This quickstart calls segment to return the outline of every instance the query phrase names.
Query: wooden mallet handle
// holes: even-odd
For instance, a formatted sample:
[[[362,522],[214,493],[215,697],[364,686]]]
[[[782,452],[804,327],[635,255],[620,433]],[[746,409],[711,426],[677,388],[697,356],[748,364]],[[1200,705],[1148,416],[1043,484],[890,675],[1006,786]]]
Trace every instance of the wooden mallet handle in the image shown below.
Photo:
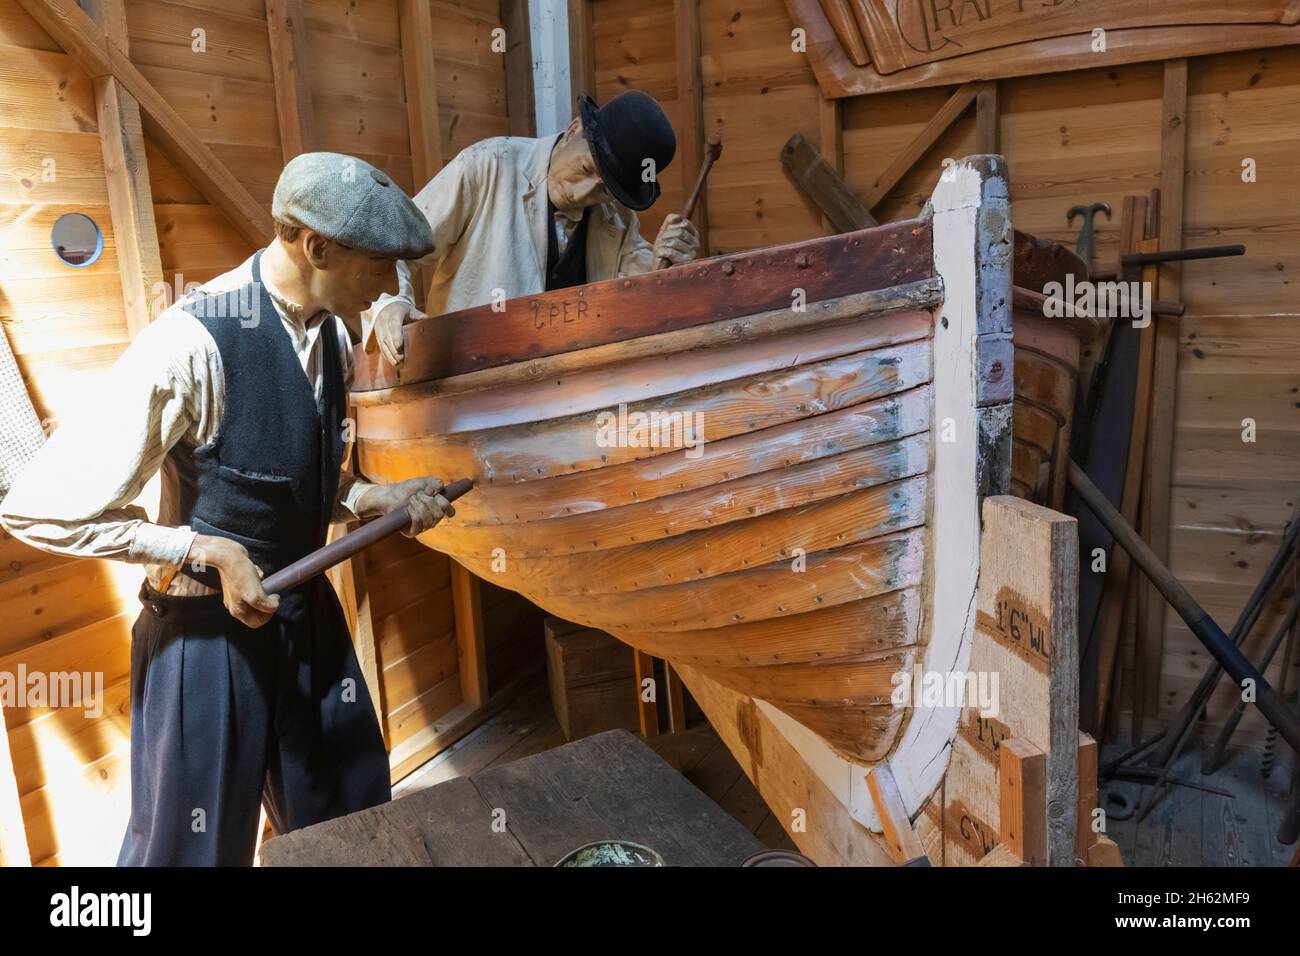
[[[720,135],[715,132],[709,137],[703,161],[693,190],[681,211],[681,218],[689,220],[702,193],[711,167],[721,154],[722,146]],[[660,257],[657,269],[664,269],[672,265],[671,259],[664,257]]]
[[[262,585],[267,594],[283,593],[303,583],[315,575],[355,555],[380,540],[409,526],[410,518],[404,503],[399,507],[313,552],[264,579]],[[462,478],[449,484],[440,492],[449,502],[453,502],[473,488],[473,480]]]

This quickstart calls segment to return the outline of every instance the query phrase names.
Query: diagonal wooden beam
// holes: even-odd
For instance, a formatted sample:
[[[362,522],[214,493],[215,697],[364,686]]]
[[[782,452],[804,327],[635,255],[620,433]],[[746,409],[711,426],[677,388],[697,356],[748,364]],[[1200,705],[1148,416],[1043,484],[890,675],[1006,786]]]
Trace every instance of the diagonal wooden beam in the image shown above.
[[[983,87],[982,83],[968,83],[959,88],[918,134],[900,153],[877,178],[866,191],[864,201],[868,208],[874,209],[975,100]]]
[[[143,129],[138,103],[111,74],[93,79],[103,161],[111,216],[117,251],[124,309],[129,334],[134,339],[153,319],[150,307],[157,286],[163,279],[154,210],[145,151]],[[129,41],[123,0],[85,0],[86,11],[110,41],[127,50]]]
[[[278,122],[283,160],[286,164],[297,155],[311,150],[314,130],[314,110],[306,63],[306,25],[302,0],[265,0],[265,6]]]
[[[19,5],[57,42],[92,79],[109,76],[116,78],[123,88],[140,106],[143,129],[199,191],[230,220],[231,224],[251,243],[260,246],[270,241],[273,231],[270,214],[244,187],[132,63],[124,50],[116,43],[72,0],[18,0]]]
[[[794,133],[782,148],[781,162],[794,183],[820,208],[834,232],[849,232],[879,225],[865,205],[854,195],[835,168],[811,145],[801,133]]]

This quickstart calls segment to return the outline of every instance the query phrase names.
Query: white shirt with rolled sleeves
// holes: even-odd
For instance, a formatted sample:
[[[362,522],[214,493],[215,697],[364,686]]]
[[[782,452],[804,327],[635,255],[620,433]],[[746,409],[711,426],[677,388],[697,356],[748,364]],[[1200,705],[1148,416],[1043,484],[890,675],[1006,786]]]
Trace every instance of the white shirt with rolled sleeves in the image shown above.
[[[431,284],[424,311],[433,315],[484,305],[499,297],[509,298],[540,293],[545,289],[548,230],[554,227],[549,211],[546,177],[552,150],[560,134],[540,138],[498,137],[481,141],[463,150],[416,195],[415,201],[433,229],[435,250],[420,264],[433,267]],[[588,281],[652,272],[655,264],[652,244],[641,236],[636,213],[614,201],[593,207],[587,235],[586,261]],[[414,306],[414,292],[407,265],[399,262],[399,294],[380,296],[370,311],[366,321],[397,301]]]
[[[224,410],[225,386],[220,353],[205,326],[175,303],[137,336],[81,407],[62,424],[28,464],[0,505],[0,521],[14,537],[42,550],[79,557],[112,558],[144,564],[151,585],[158,588],[164,573],[184,563],[196,533],[180,522],[181,478],[166,457],[175,444],[195,449],[216,439]],[[318,399],[323,387],[320,334],[337,334],[345,385],[352,383],[353,349],[343,322],[330,314],[306,323],[263,281]],[[353,518],[355,502],[371,484],[345,473],[341,476],[334,520]],[[132,503],[161,467],[161,484],[158,522],[150,522],[144,509]],[[251,259],[201,287],[207,292],[238,288],[251,281]],[[178,575],[168,593],[201,593]]]

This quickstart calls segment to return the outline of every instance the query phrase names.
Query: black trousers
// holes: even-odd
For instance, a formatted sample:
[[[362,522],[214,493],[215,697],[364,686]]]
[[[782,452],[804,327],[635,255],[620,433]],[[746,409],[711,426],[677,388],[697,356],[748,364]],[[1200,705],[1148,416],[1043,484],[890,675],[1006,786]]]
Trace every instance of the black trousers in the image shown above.
[[[140,593],[144,608],[132,629],[131,717],[131,814],[117,865],[169,866],[249,865],[253,861],[261,803],[279,834],[391,800],[389,765],[376,715],[335,595],[323,575],[283,597],[276,617],[259,629],[245,627],[227,613],[219,596],[168,597],[145,585]]]

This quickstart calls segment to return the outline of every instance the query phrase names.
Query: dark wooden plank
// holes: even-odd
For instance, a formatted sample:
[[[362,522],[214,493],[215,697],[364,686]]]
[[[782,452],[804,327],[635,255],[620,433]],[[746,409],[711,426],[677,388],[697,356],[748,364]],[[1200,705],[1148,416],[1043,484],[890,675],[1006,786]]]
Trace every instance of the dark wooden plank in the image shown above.
[[[908,220],[869,230],[717,258],[639,276],[612,279],[574,288],[507,300],[501,313],[487,305],[413,323],[404,328],[406,358],[397,369],[376,353],[368,354],[358,348],[354,391],[368,391],[425,381],[748,315],[791,305],[791,289],[802,288],[808,303],[915,282],[933,276],[932,227],[928,222]]]
[[[528,866],[529,858],[508,832],[493,831],[493,808],[484,802],[470,778],[461,777],[386,804],[277,837],[262,847],[263,866]]]
[[[835,167],[800,133],[794,133],[781,150],[781,162],[793,182],[820,208],[835,230],[842,233],[875,226],[876,222],[868,206],[853,193]]]
[[[643,743],[627,731],[610,731],[569,744],[565,747],[483,772],[471,778],[488,805],[504,809],[508,828],[538,866],[551,866],[574,848],[592,841],[615,838],[642,843],[658,851],[670,865],[733,866],[764,847],[761,842],[677,773]]]

